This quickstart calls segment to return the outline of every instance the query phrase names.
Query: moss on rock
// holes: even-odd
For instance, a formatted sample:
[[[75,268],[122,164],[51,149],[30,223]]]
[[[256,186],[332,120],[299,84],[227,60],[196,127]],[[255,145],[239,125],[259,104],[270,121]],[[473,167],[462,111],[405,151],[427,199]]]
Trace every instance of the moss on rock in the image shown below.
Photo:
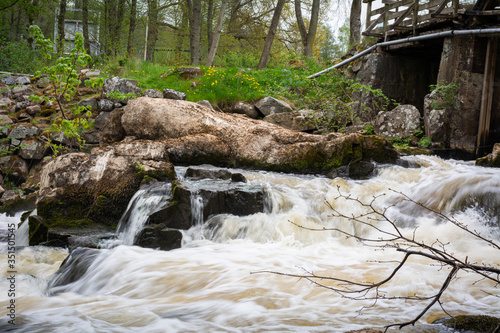
[[[500,326],[500,318],[490,316],[482,315],[461,315],[449,319],[443,322],[445,326],[459,330],[469,331],[481,333],[491,333],[495,332]]]

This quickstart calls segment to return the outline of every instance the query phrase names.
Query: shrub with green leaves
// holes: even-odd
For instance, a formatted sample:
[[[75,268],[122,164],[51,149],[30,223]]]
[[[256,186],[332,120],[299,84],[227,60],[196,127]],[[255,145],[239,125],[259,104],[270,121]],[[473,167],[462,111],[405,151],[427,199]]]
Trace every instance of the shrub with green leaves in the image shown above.
[[[456,108],[456,98],[458,94],[458,86],[453,82],[448,84],[442,81],[437,84],[429,86],[431,91],[435,92],[437,99],[431,104],[431,108],[436,110],[440,110],[448,108]]]
[[[31,95],[30,98],[35,101],[46,100],[58,105],[63,119],[52,124],[49,130],[51,132],[63,133],[67,139],[76,138],[79,143],[84,143],[79,134],[84,130],[91,127],[89,120],[91,116],[91,112],[85,107],[80,107],[74,110],[73,114],[68,114],[65,103],[71,101],[81,83],[78,73],[80,69],[84,68],[92,59],[86,52],[84,48],[84,40],[82,34],[76,33],[75,37],[75,47],[67,54],[62,55],[58,57],[55,52],[53,42],[49,39],[45,39],[41,30],[38,26],[34,25],[29,27],[30,35],[48,63],[41,70],[36,73],[35,78],[45,73],[50,84],[50,88],[45,96]],[[95,78],[93,79],[84,81],[86,85],[96,87],[103,84],[103,78]],[[60,152],[61,145],[56,144],[49,140],[49,143],[56,155]],[[55,58],[55,62],[50,61]]]

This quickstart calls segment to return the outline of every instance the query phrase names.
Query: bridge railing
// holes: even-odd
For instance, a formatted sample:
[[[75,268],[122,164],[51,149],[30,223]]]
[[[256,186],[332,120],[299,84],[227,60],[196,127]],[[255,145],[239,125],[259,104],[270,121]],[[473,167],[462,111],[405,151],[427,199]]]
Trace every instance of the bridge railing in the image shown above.
[[[465,13],[468,9],[472,9],[474,2],[470,0],[382,0],[382,7],[372,9],[374,0],[363,0],[367,5],[366,29],[362,34],[366,36],[383,37],[388,33],[395,33],[407,31],[411,32],[416,36],[416,29],[428,23],[440,20],[450,20],[454,18],[459,14]]]

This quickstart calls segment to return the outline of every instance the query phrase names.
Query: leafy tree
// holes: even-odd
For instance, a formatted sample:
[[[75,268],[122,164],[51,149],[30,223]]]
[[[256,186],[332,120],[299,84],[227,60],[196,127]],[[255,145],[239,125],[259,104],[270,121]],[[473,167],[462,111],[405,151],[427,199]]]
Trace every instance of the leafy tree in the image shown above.
[[[43,99],[58,105],[62,115],[62,121],[54,123],[50,130],[54,132],[63,132],[66,137],[71,138],[75,138],[81,142],[79,132],[90,127],[88,119],[92,115],[88,109],[84,117],[78,117],[82,111],[87,110],[83,107],[78,109],[73,113],[74,118],[70,120],[70,116],[64,106],[65,102],[69,102],[75,94],[81,82],[78,75],[78,71],[87,65],[91,58],[85,51],[83,36],[76,32],[75,39],[75,47],[68,55],[58,57],[53,65],[46,66],[35,75],[45,74],[50,84],[50,89],[46,94],[51,97],[31,95],[30,99],[39,101]],[[45,39],[40,27],[36,26],[29,26],[30,33],[36,45],[40,48],[41,52],[48,61],[55,57],[52,40]],[[103,83],[102,77],[90,80],[87,80],[85,84],[97,86]],[[58,150],[58,145],[51,145],[56,154]]]

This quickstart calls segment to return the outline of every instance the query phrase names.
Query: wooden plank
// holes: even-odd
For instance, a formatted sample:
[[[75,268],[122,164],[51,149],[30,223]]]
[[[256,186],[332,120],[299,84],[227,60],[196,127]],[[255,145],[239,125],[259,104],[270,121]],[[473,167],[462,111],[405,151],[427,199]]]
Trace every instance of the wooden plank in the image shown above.
[[[435,14],[436,14],[436,15],[441,13],[441,12],[446,6],[450,0],[443,0],[439,5],[437,9],[432,13]]]
[[[366,22],[365,30],[369,30],[368,29],[370,23],[371,17],[372,1],[369,1],[367,5],[367,9]]]
[[[483,82],[483,87],[480,112],[478,133],[477,140],[476,154],[481,154],[483,149],[481,147],[485,146],[488,141],[491,118],[491,111],[492,107],[495,69],[498,43],[498,39],[489,37],[488,40],[486,54],[486,59]]]
[[[384,18],[384,15],[380,15],[376,20],[371,23],[369,27],[366,28],[365,32],[369,32],[373,29],[374,29],[376,25],[382,22]]]
[[[465,10],[465,12],[463,12],[467,15],[476,16],[483,16],[496,15],[500,15],[500,10],[487,10],[483,11],[479,10]]]
[[[416,36],[416,27],[418,23],[418,14],[419,0],[415,0],[413,10],[412,27],[413,25],[413,36]]]
[[[390,26],[393,28],[398,26],[405,18],[407,16],[410,14],[413,8],[414,4],[412,4],[412,5],[408,7],[406,11],[401,14],[397,20]]]

